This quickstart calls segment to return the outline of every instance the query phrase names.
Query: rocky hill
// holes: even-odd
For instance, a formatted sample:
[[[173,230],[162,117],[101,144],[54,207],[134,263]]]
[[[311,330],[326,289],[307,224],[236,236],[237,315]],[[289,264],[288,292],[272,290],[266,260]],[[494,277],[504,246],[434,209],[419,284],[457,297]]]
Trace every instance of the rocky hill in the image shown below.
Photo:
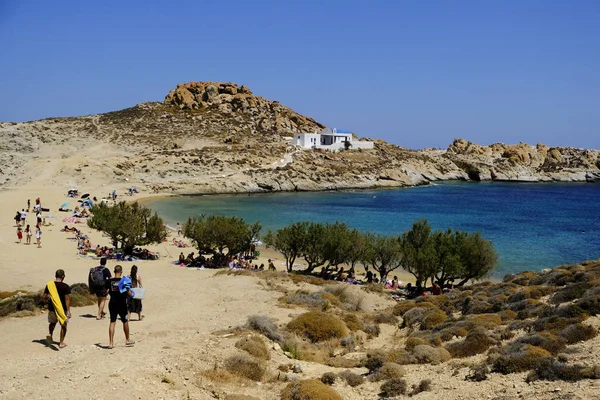
[[[289,139],[293,133],[320,130],[326,126],[310,118],[299,114],[278,102],[255,96],[247,87],[229,83],[207,82],[192,82],[179,85],[166,96],[164,102],[140,104],[124,110],[91,116],[68,118],[54,118],[22,123],[0,123],[0,186],[8,187],[25,183],[34,178],[43,178],[48,184],[67,185],[83,185],[91,181],[102,182],[108,185],[128,181],[150,191],[185,193],[207,193],[324,190],[350,188],[393,187],[421,185],[440,180],[580,181],[600,181],[600,151],[526,144],[481,146],[458,138],[445,150],[410,150],[377,140],[373,150],[352,150],[335,153],[318,150],[300,150],[291,145]]]

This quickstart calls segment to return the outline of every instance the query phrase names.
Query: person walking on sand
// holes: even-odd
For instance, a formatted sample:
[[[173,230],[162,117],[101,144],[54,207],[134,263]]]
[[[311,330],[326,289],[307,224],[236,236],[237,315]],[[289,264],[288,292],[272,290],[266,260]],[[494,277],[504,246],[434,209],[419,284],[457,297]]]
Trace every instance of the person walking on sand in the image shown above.
[[[98,310],[96,319],[101,320],[105,315],[104,309],[108,292],[106,285],[107,280],[111,278],[111,274],[109,269],[106,266],[107,259],[103,256],[100,260],[100,265],[90,269],[88,279],[88,285],[91,293],[96,295],[97,299]]]
[[[22,241],[23,235],[21,227],[18,227],[17,230],[17,236],[18,242],[16,242],[20,244]]]
[[[21,216],[20,212],[18,211],[17,211],[15,216],[14,218],[16,226],[15,224],[15,226],[18,227],[20,226]]]
[[[114,336],[117,317],[122,321],[126,342],[126,346],[131,346],[135,343],[130,339],[130,334],[128,321],[127,298],[132,296],[131,288],[124,285],[121,281],[127,279],[122,277],[122,265],[116,265],[114,269],[115,276],[107,281],[106,287],[110,295],[109,308],[110,319],[109,332],[109,349],[114,348]]]
[[[177,224],[177,233],[179,237],[182,236],[182,228],[179,222]]]
[[[29,198],[27,201],[27,212],[31,211],[30,210],[30,205],[31,203]]]
[[[28,224],[25,229],[26,243],[26,245],[30,245],[31,243],[32,232],[31,231],[30,225]]]
[[[131,320],[131,313],[138,313],[138,320],[141,321],[144,317],[142,314],[142,300],[131,297],[127,298],[128,308],[128,320]],[[142,288],[142,278],[140,274],[138,274],[138,268],[135,264],[131,268],[130,276],[132,289],[138,288]]]
[[[53,333],[57,323],[61,325],[59,348],[66,348],[65,339],[67,331],[67,324],[71,318],[70,305],[70,296],[71,290],[69,286],[64,282],[65,274],[64,270],[58,269],[55,274],[55,280],[49,282],[46,286],[42,297],[43,301],[48,301],[48,312],[49,334],[46,338],[49,344],[53,344]]]
[[[40,227],[39,224],[38,225],[36,228],[36,232],[35,234],[37,246],[39,248],[41,248],[41,242],[42,232]]]

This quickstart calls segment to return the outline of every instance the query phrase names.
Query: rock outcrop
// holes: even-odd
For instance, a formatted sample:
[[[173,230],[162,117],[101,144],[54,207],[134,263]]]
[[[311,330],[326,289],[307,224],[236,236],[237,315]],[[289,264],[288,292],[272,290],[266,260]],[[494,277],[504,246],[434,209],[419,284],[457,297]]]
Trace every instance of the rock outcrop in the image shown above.
[[[320,130],[325,126],[276,102],[253,95],[249,88],[231,83],[193,82],[178,86],[167,95],[164,102],[140,104],[127,109],[98,115],[72,118],[55,118],[23,123],[0,123],[0,187],[22,184],[41,175],[53,185],[84,185],[90,179],[112,185],[127,180],[142,189],[159,192],[194,193],[220,193],[321,190],[425,185],[432,181],[455,180],[559,181],[600,182],[600,160],[598,151],[563,147],[533,146],[523,143],[508,145],[500,143],[484,146],[458,138],[445,150],[411,150],[376,140],[372,150],[352,150],[333,153],[317,150],[301,150],[292,146],[289,140],[293,132]]]

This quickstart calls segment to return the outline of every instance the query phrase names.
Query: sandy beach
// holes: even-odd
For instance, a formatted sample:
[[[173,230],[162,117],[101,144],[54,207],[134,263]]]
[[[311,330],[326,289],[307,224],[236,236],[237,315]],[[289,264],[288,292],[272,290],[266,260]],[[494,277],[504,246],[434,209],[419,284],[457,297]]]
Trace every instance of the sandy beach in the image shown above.
[[[69,399],[91,398],[98,399],[113,398],[119,392],[141,399],[203,399],[224,398],[231,394],[247,394],[259,399],[277,399],[285,384],[275,377],[259,383],[244,381],[214,383],[203,374],[237,351],[233,345],[237,338],[226,330],[244,325],[250,315],[267,315],[282,325],[305,310],[280,306],[278,299],[284,290],[311,289],[306,283],[295,284],[285,279],[259,279],[253,276],[232,276],[218,273],[214,270],[202,270],[180,267],[172,263],[181,250],[186,254],[193,249],[178,249],[169,242],[148,247],[162,255],[161,260],[136,262],[148,292],[144,302],[145,320],[138,322],[135,316],[130,324],[135,347],[125,347],[125,339],[118,321],[114,349],[108,350],[108,319],[96,321],[96,306],[73,308],[66,341],[67,347],[59,350],[56,345],[49,346],[44,339],[47,333],[47,313],[19,318],[10,317],[0,320],[0,353],[4,362],[0,363],[0,398],[12,399],[23,398],[36,399],[58,397]],[[42,175],[25,186],[0,191],[0,232],[0,291],[39,291],[52,278],[57,268],[66,270],[65,283],[87,282],[88,269],[98,263],[95,259],[79,257],[71,234],[59,231],[65,224],[61,220],[70,214],[55,211],[62,203],[69,201],[75,206],[76,200],[65,197],[69,186],[48,185]],[[492,398],[489,394],[499,390],[516,397],[535,393],[538,399],[553,398],[556,388],[575,394],[600,393],[600,385],[595,381],[581,381],[577,386],[547,382],[525,383],[521,374],[493,378],[483,383],[468,383],[466,390],[462,378],[455,377],[453,365],[446,363],[437,366],[407,365],[407,380],[414,382],[428,376],[436,376],[436,390],[419,394],[419,399],[438,398],[443,391],[446,399]],[[43,227],[42,246],[17,244],[13,217],[15,212],[25,207],[29,198],[33,204],[36,197],[41,197],[42,205],[52,210],[45,215],[56,216],[46,220],[50,225]],[[276,372],[279,365],[291,363],[301,365],[302,372],[294,375],[293,379],[319,378],[324,372],[343,370],[315,363],[289,359],[276,344],[270,343],[269,369]],[[346,399],[377,399],[378,383],[367,382],[356,389],[338,382],[333,387]],[[394,304],[393,300],[362,292],[364,298],[361,307],[368,310],[382,310]],[[128,185],[79,187],[80,192],[100,197],[113,189],[123,194]],[[382,334],[368,344],[372,348],[387,347],[397,327],[382,325]],[[76,226],[90,236],[92,245],[109,245],[106,237],[81,223]],[[260,263],[275,257],[277,269],[283,270],[283,258],[272,250],[261,248]],[[582,353],[598,344],[598,338],[581,344]],[[26,222],[35,226],[34,215],[29,213]],[[123,262],[124,271],[128,272],[133,262]],[[112,270],[117,262],[109,260],[108,267]],[[406,281],[411,277],[399,273],[400,279]],[[125,195],[126,200],[136,199]]]

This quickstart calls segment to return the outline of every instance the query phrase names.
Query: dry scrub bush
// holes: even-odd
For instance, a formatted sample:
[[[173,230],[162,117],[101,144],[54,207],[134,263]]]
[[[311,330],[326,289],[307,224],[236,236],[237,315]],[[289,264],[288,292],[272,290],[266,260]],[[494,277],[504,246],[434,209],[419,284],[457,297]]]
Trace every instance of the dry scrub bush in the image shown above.
[[[382,313],[378,313],[374,318],[374,322],[378,324],[384,324],[395,325],[399,323],[399,321],[397,317],[392,314]]]
[[[404,300],[395,305],[393,309],[392,313],[397,316],[403,316],[408,311],[416,307],[423,308],[431,308],[436,307],[432,303],[428,302],[422,302],[418,303],[413,300]]]
[[[305,381],[292,382],[281,392],[281,400],[343,400],[343,398],[334,390],[325,384],[318,380],[303,380]]]
[[[38,293],[34,294],[26,294],[19,296],[8,298],[0,301],[0,317],[4,317],[15,313],[27,311],[32,312],[37,308],[42,306],[41,299],[41,294]]]
[[[380,351],[376,351],[368,354],[367,353],[367,357],[363,360],[362,365],[369,370],[369,373],[373,373],[383,366],[387,360],[387,356],[384,352]]]
[[[489,368],[486,364],[480,364],[474,366],[470,368],[469,374],[465,377],[465,380],[467,380],[475,382],[480,382],[487,379],[488,378]]]
[[[321,295],[321,293],[316,292],[312,292],[305,290],[298,290],[282,298],[286,304],[293,304],[303,306],[309,308],[316,308],[321,309],[325,303],[325,299]]]
[[[90,293],[88,285],[84,283],[77,283],[71,286],[70,304],[74,307],[79,307],[91,305],[96,304],[97,300],[95,295]]]
[[[345,324],[341,319],[334,315],[318,311],[311,311],[297,317],[288,323],[287,327],[290,331],[307,338],[313,342],[319,342],[330,339],[343,337],[348,333]]]
[[[411,328],[416,324],[421,322],[424,318],[425,314],[429,309],[419,307],[415,307],[407,311],[403,316],[403,326]]]
[[[492,360],[492,371],[504,374],[527,371],[536,368],[545,359],[550,358],[551,354],[546,350],[540,347],[533,346],[528,344],[524,344],[517,350],[513,350],[499,355]]]
[[[517,315],[517,313],[511,310],[503,310],[498,313],[497,313],[503,323],[504,322],[511,321],[515,319]]]
[[[200,372],[200,374],[212,381],[225,384],[234,382],[240,380],[240,378],[235,376],[228,371],[224,369],[217,368],[215,364],[214,368],[206,370]]]
[[[405,342],[405,349],[410,352],[417,346],[420,345],[428,345],[429,343],[428,341],[420,337],[408,337]]]
[[[468,330],[479,328],[488,329],[493,329],[498,326],[502,323],[501,317],[497,314],[478,314],[476,315],[469,315],[465,317],[463,321],[460,322],[459,326],[464,326]]]
[[[335,296],[339,301],[344,308],[348,310],[354,311],[358,311],[362,302],[364,295],[356,291],[351,285],[337,284],[325,288],[325,291]]]
[[[415,363],[416,361],[412,355],[406,350],[401,348],[395,348],[391,350],[387,353],[386,361],[396,363],[400,365],[406,365]]]
[[[361,361],[359,360],[347,358],[339,357],[331,357],[327,360],[326,365],[336,368],[356,368],[361,366]]]
[[[583,297],[576,301],[575,304],[593,316],[600,314],[600,285],[590,289],[585,293]]]
[[[562,330],[559,335],[567,344],[572,344],[584,341],[590,340],[598,335],[598,330],[593,327],[588,325],[584,325],[580,323],[575,323],[577,324],[570,325]]]
[[[398,364],[389,362],[385,362],[378,370],[369,375],[369,379],[374,382],[379,381],[385,380],[393,378],[400,378],[404,376],[406,372],[402,366]]]
[[[463,341],[451,343],[445,346],[446,350],[454,357],[463,358],[472,356],[486,352],[490,347],[498,344],[498,341],[491,337],[485,329],[477,328],[468,333],[466,337]]]
[[[437,331],[437,335],[443,343],[454,339],[460,337],[466,337],[468,333],[467,329],[463,327],[455,325],[451,325]]]
[[[447,315],[442,310],[438,309],[431,309],[430,311],[426,312],[422,320],[421,325],[421,330],[429,330],[443,323],[447,319]]]
[[[305,283],[306,283],[318,286],[322,286],[328,283],[327,281],[321,278],[311,275],[310,275],[294,273],[288,275],[291,281],[296,284]]]
[[[530,335],[526,335],[517,339],[511,346],[516,349],[523,344],[527,344],[538,347],[542,348],[552,354],[557,354],[563,350],[566,347],[563,339],[554,335],[549,332],[542,332],[542,333]]]
[[[538,332],[542,332],[546,331],[555,333],[571,325],[581,322],[581,319],[577,318],[565,318],[554,316],[544,318],[538,318],[537,320],[533,321],[531,325],[533,329]]]
[[[364,377],[348,370],[338,373],[338,376],[346,382],[349,386],[354,387],[361,385],[364,381]]]
[[[232,356],[226,359],[224,363],[225,368],[231,373],[238,376],[255,381],[260,381],[263,377],[266,371],[265,365],[260,361],[246,354],[241,354]]]
[[[379,336],[380,332],[381,331],[379,326],[377,325],[368,325],[363,328],[363,330],[366,334],[367,332],[368,337],[370,338]]]
[[[334,384],[337,377],[337,376],[335,373],[331,372],[327,372],[323,374],[320,379],[324,384],[329,385],[329,386]]]
[[[463,315],[474,314],[481,314],[490,313],[494,311],[494,305],[489,303],[485,301],[478,300],[471,297],[466,297],[463,301],[460,309]]]
[[[224,400],[261,400],[257,398],[252,396],[251,396],[239,394],[231,394],[225,396]]]
[[[265,360],[269,360],[271,357],[268,349],[263,340],[257,336],[253,335],[251,336],[245,337],[239,340],[235,343],[235,347],[245,351],[251,355],[259,359]]]
[[[346,325],[349,330],[353,332],[360,330],[362,330],[362,325],[358,318],[355,314],[343,314],[342,319]]]
[[[379,293],[381,294],[385,292],[385,287],[383,286],[384,285],[371,283],[372,284],[367,284],[362,286],[363,289],[368,292],[375,293]]]
[[[583,297],[584,293],[593,286],[591,283],[585,282],[577,283],[570,284],[561,289],[555,293],[550,299],[550,303],[555,304],[559,304],[572,301]]]
[[[408,395],[413,396],[426,391],[430,391],[432,382],[430,379],[423,379],[417,384],[413,384],[411,393]]]
[[[273,341],[281,343],[283,341],[283,337],[279,331],[276,324],[269,317],[263,316],[256,315],[248,317],[247,326],[251,329],[262,334],[269,339]]]
[[[436,365],[449,360],[451,357],[450,353],[446,349],[439,347],[434,347],[427,345],[418,345],[413,349],[412,354],[416,361],[421,364],[431,364]]]
[[[545,286],[528,286],[530,287],[524,288],[509,296],[506,303],[511,303],[521,301],[527,299],[539,299],[554,292],[555,289],[553,287]]]
[[[382,384],[380,389],[381,391],[380,395],[384,398],[389,398],[401,396],[406,395],[407,391],[407,384],[405,380],[400,378],[394,378],[387,381]]]
[[[580,365],[567,365],[564,363],[550,359],[545,359],[538,363],[534,370],[529,373],[525,381],[530,382],[540,380],[556,381],[559,380],[573,382],[585,379],[600,379],[600,366],[596,366],[588,367]]]

